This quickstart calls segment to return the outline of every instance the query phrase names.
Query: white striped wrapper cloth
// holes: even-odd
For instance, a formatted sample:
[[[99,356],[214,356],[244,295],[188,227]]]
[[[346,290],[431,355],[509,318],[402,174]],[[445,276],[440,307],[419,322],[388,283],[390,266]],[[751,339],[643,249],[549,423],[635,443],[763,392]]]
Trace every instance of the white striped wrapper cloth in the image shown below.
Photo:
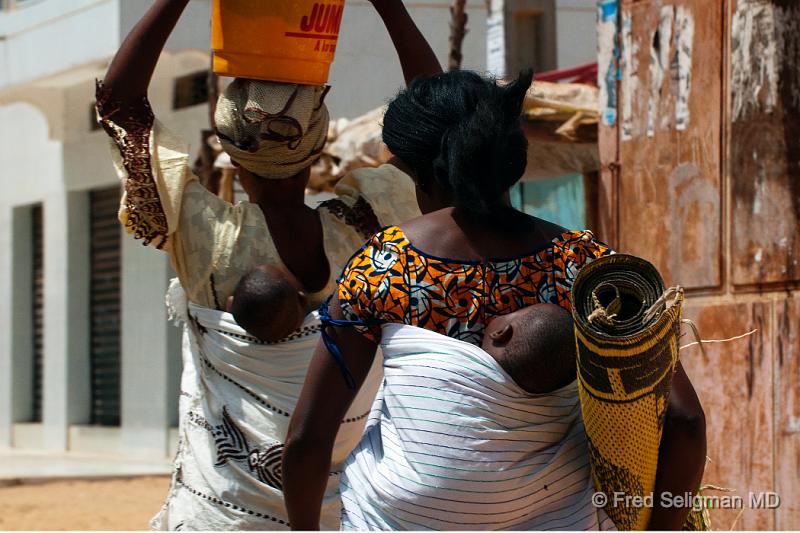
[[[341,483],[343,507],[342,529],[351,530],[615,530],[604,511],[591,505],[593,490],[586,439],[575,382],[550,394],[533,395],[523,391],[489,354],[474,345],[412,326],[391,324],[382,326],[382,348],[384,360],[384,381],[373,405],[362,440],[347,460]]]

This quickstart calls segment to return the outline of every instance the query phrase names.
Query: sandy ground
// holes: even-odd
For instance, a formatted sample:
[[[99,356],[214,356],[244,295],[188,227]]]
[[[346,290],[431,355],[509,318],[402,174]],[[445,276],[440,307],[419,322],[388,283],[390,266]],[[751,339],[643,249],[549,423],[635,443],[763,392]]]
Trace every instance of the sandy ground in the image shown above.
[[[7,486],[0,486],[0,530],[146,530],[150,519],[161,507],[169,486],[169,476],[155,476],[102,480],[69,480]]]

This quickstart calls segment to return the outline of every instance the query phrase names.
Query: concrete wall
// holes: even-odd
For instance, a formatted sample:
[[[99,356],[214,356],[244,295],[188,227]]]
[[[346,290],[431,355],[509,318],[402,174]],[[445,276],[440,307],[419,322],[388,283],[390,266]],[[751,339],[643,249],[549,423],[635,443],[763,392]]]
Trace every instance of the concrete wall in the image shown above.
[[[119,0],[49,0],[0,14],[0,72],[0,89],[24,83],[94,61],[103,60],[111,55],[119,44]]]
[[[596,21],[596,13],[597,9],[595,0],[556,0],[556,36],[557,62],[558,68],[564,68],[596,61],[597,40]]]
[[[26,103],[17,103],[0,108],[0,162],[5,170],[2,175],[4,188],[3,203],[17,205],[32,202],[60,189],[62,147],[60,143],[49,138],[50,129],[46,116],[38,109]],[[25,139],[24,143],[19,140]]]
[[[206,53],[210,42],[210,12],[211,0],[191,0],[166,44],[166,51],[175,52],[191,49],[195,49]],[[118,38],[120,43],[150,6],[152,2],[141,0],[134,1],[128,0],[120,1],[119,12],[120,21]]]
[[[125,2],[120,14],[117,2],[66,3],[52,0],[0,15],[4,60],[0,81],[0,177],[1,250],[0,341],[0,446],[165,456],[170,453],[171,427],[176,424],[180,360],[178,330],[166,321],[163,297],[171,271],[166,255],[126,239],[122,250],[121,311],[124,322],[121,342],[122,386],[121,428],[87,429],[90,408],[88,326],[89,190],[119,184],[111,163],[106,133],[92,128],[91,112],[94,99],[94,79],[101,77],[120,37],[119,21],[129,20],[134,6],[144,7],[147,2]],[[165,52],[156,71],[150,94],[157,115],[197,150],[200,130],[209,124],[206,106],[172,110],[173,81],[178,76],[208,69],[208,53],[202,50],[209,37],[197,36],[194,28],[198,18],[207,18],[209,1],[193,1],[171,44],[172,52]],[[30,204],[43,204],[44,222],[44,388],[42,423],[29,424],[32,382],[30,263]],[[68,40],[54,59],[48,54],[56,31],[70,35],[78,26],[87,37]],[[104,26],[99,32],[87,32],[85,28]]]
[[[31,257],[30,240],[30,214],[28,210],[16,209],[5,205],[0,207],[0,296],[0,324],[4,325],[0,339],[0,448],[10,446],[13,439],[13,423],[30,419],[33,409],[30,391],[32,383],[32,360],[33,348],[31,335],[26,334],[32,330],[32,306],[25,287],[31,286],[31,263],[25,259]]]
[[[352,117],[384,104],[404,86],[400,64],[391,42],[382,22],[369,2],[362,0],[348,0],[340,33],[339,43],[329,82],[332,88],[327,100],[333,117]],[[438,57],[441,64],[446,66],[449,49],[449,0],[432,0],[424,2],[408,1],[406,6]],[[481,0],[468,0],[466,6],[468,17],[468,32],[463,43],[463,68],[484,71],[486,63],[485,23],[486,17],[485,1]]]

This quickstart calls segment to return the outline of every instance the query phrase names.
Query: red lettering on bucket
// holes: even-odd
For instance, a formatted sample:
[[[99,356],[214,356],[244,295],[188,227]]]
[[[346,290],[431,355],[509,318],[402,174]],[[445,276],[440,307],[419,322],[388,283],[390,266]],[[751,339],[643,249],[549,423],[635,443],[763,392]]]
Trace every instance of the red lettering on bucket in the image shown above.
[[[286,32],[284,35],[294,37],[303,37],[323,39],[336,39],[340,28],[343,14],[344,6],[340,5],[319,3],[315,3],[312,8],[311,13],[302,17],[300,23],[300,32]]]
[[[327,43],[321,40],[318,40],[314,49],[314,51],[321,52],[327,52],[332,54],[335,53],[336,43]]]
[[[340,27],[342,19],[344,7],[343,5],[339,6],[332,6],[330,15],[326,31],[332,34],[338,34]]]
[[[316,21],[315,28],[315,32],[322,32],[326,30],[327,25],[331,9],[332,6],[328,5],[323,8],[321,7],[319,12],[320,14]]]
[[[305,32],[310,32],[314,26],[319,13],[320,4],[315,3],[313,7],[310,15],[303,16],[301,20],[300,29]]]

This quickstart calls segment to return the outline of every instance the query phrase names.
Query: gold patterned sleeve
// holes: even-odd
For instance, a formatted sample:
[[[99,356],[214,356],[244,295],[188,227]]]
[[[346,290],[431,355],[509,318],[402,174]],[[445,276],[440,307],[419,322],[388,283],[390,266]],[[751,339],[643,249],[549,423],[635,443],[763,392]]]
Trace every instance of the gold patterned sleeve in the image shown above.
[[[133,105],[125,105],[113,99],[102,83],[98,81],[96,91],[96,106],[98,121],[111,138],[113,162],[123,185],[123,191],[119,213],[120,221],[128,232],[145,244],[161,249],[169,249],[171,236],[178,228],[183,191],[187,182],[195,178],[188,169],[188,149],[183,142],[166,132],[154,116],[146,96]]]

